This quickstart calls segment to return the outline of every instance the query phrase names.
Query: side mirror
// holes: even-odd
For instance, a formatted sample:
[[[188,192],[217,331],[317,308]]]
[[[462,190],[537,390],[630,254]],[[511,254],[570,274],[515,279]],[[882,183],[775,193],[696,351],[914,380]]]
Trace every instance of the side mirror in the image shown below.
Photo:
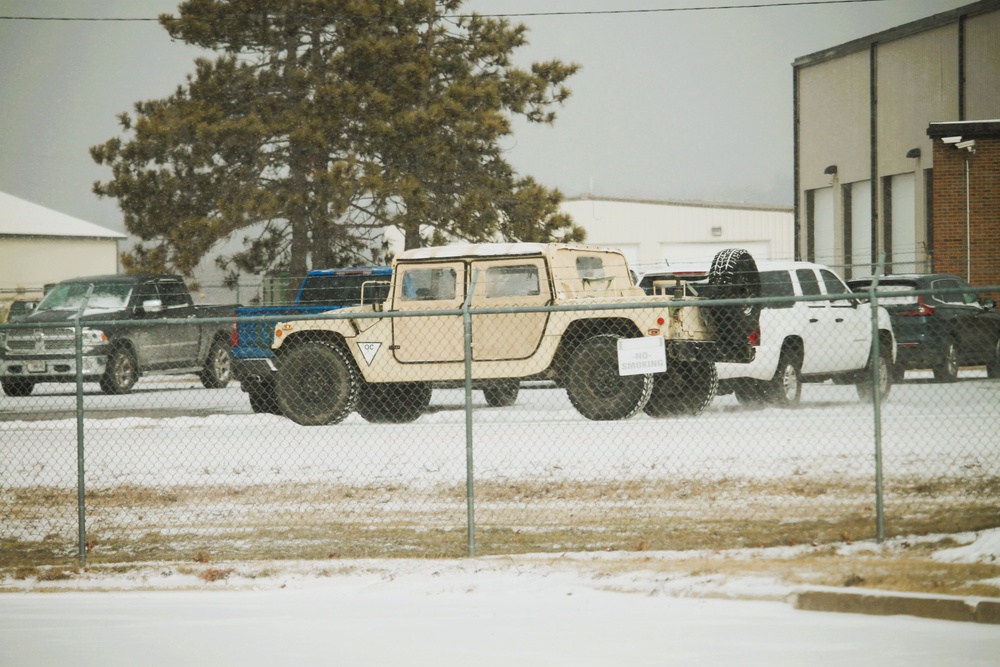
[[[158,299],[144,300],[141,305],[137,309],[137,313],[143,314],[148,313],[158,313],[164,311],[162,300]]]

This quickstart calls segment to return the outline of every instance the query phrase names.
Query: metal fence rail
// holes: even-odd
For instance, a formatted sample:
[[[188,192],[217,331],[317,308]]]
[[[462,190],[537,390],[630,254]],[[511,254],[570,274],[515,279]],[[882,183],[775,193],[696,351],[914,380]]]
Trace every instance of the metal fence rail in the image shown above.
[[[985,366],[963,367],[957,382],[938,383],[930,370],[909,371],[880,404],[877,418],[863,383],[880,380],[877,372],[804,385],[797,407],[778,408],[768,395],[757,401],[744,388],[674,415],[654,416],[643,411],[627,419],[594,420],[583,417],[563,386],[540,377],[521,382],[515,401],[457,382],[437,383],[417,418],[399,424],[372,400],[337,424],[305,427],[280,414],[256,413],[236,381],[221,389],[204,389],[195,377],[147,374],[128,395],[106,395],[93,383],[37,384],[28,396],[0,396],[0,568],[13,569],[72,562],[426,556],[584,550],[690,549],[834,542],[881,537],[878,510],[883,509],[885,535],[974,530],[1000,525],[1000,383]],[[465,310],[472,333],[461,351],[489,349],[491,332],[510,330],[500,322],[530,312],[545,319],[557,309]],[[434,349],[453,348],[463,311],[446,311],[423,334]],[[880,294],[874,300],[839,304],[870,318]],[[843,338],[812,343],[826,355],[842,354]],[[787,298],[766,302],[773,316],[792,312]],[[734,379],[718,366],[723,390],[732,388]],[[391,394],[385,401],[423,400],[407,394]],[[0,335],[18,328],[17,324],[0,326]],[[829,307],[823,298],[804,300]]]

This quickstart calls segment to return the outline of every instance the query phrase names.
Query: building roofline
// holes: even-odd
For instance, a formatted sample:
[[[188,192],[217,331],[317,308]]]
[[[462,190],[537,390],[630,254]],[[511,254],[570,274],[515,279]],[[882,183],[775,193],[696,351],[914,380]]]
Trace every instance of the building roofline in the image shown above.
[[[927,135],[932,138],[938,138],[950,136],[975,137],[995,137],[1000,136],[1000,120],[978,120],[974,121],[959,121],[931,122],[927,129]]]
[[[671,200],[599,196],[593,195],[581,195],[572,197],[564,197],[563,202],[595,201],[621,203],[629,203],[653,205],[678,206],[700,208],[726,209],[783,212],[791,213],[794,209],[793,205],[787,207],[771,205],[714,202]]]
[[[1000,0],[979,0],[979,1],[905,24],[800,57],[793,61],[793,68],[806,67],[841,57],[853,53],[868,50],[874,45],[893,41],[953,23],[964,17],[974,16],[1000,9]]]

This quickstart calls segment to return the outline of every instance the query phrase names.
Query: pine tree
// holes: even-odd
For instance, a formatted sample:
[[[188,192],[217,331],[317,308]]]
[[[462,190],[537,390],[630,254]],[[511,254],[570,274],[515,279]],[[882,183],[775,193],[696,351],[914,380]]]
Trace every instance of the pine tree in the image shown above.
[[[314,268],[385,260],[380,231],[391,225],[403,232],[406,249],[449,240],[583,240],[583,231],[557,210],[562,195],[516,173],[503,157],[500,141],[511,134],[513,115],[541,124],[555,121],[554,108],[570,96],[564,83],[579,67],[554,60],[522,69],[511,65],[511,54],[526,43],[526,28],[501,19],[459,14],[462,0],[189,0],[179,6],[179,16],[161,15],[160,22],[172,38],[218,52],[217,59],[198,58],[195,72],[167,99],[135,103],[133,113],[118,116],[123,135],[91,148],[93,160],[112,169],[112,180],[94,185],[96,195],[117,198],[127,229],[142,241],[122,258],[127,270],[176,270],[188,275],[217,242],[247,233],[240,250],[216,261],[232,274],[283,269],[296,276]]]

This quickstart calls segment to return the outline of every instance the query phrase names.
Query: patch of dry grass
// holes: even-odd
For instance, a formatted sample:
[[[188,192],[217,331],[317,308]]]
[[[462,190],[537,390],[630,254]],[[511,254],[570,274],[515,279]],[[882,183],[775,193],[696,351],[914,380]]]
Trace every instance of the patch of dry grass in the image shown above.
[[[460,558],[468,553],[466,488],[462,486],[413,487],[396,484],[357,486],[289,483],[272,485],[145,487],[132,485],[88,490],[86,562],[89,567],[146,562],[223,562],[381,558]],[[487,480],[475,486],[475,551],[477,555],[611,551],[625,552],[720,550],[797,545],[835,545],[874,539],[876,530],[872,492],[869,483],[796,477],[790,479],[760,480]],[[804,561],[729,563],[713,560],[688,565],[699,571],[760,568],[763,577],[779,572],[790,581],[838,586],[851,584],[903,590],[976,591],[978,581],[993,575],[989,567],[931,564],[923,546],[890,558],[825,558],[819,548]],[[7,490],[4,495],[4,528],[0,540],[0,576],[38,578],[71,571],[77,565],[76,494],[64,490],[36,487]],[[951,534],[1000,526],[1000,478],[969,480],[936,478],[902,480],[885,488],[887,536]]]

